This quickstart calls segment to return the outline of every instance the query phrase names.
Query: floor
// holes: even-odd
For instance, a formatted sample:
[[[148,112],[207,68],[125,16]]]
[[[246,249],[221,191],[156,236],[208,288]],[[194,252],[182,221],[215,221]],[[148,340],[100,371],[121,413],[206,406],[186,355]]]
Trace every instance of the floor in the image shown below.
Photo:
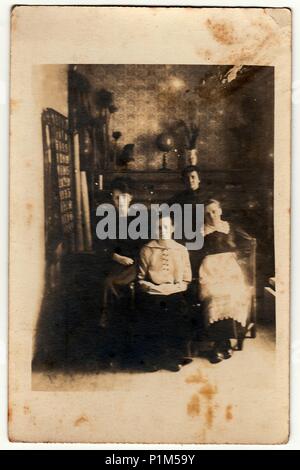
[[[178,372],[159,371],[154,373],[129,373],[121,372],[115,373],[107,372],[83,374],[81,373],[67,374],[51,372],[34,372],[32,378],[32,389],[36,391],[97,392],[103,405],[110,409],[112,416],[117,415],[122,423],[112,434],[111,440],[140,442],[139,437],[145,442],[221,442],[227,441],[240,443],[242,430],[242,442],[254,442],[259,433],[268,440],[268,430],[272,424],[274,409],[272,401],[268,399],[275,387],[275,348],[274,327],[259,325],[256,339],[246,339],[243,351],[236,351],[232,358],[215,365],[211,364],[204,358],[195,358],[191,364],[185,366]],[[78,418],[80,426],[89,426],[89,418],[85,415]],[[136,423],[132,433],[128,433],[128,418]],[[148,417],[146,421],[141,416],[141,409]],[[125,434],[122,434],[123,425]]]
[[[280,390],[276,365],[275,332],[274,324],[258,324],[256,339],[245,339],[243,351],[236,351],[232,358],[215,365],[210,363],[206,357],[194,357],[193,362],[185,366],[178,372],[162,370],[153,373],[104,370],[98,366],[103,357],[99,345],[101,341],[99,317],[100,306],[99,267],[95,259],[85,261],[77,257],[67,265],[65,288],[56,295],[49,295],[44,300],[36,330],[32,380],[31,387],[33,391],[42,391],[43,401],[56,404],[54,408],[39,404],[37,392],[36,406],[43,406],[43,420],[51,425],[51,432],[37,438],[51,441],[64,442],[66,435],[69,442],[114,442],[205,443],[230,442],[234,443],[271,442],[279,439],[273,435],[274,419],[280,415]],[[112,339],[124,336],[122,332],[114,332]],[[61,364],[68,364],[62,371]],[[48,429],[46,425],[40,429]]]

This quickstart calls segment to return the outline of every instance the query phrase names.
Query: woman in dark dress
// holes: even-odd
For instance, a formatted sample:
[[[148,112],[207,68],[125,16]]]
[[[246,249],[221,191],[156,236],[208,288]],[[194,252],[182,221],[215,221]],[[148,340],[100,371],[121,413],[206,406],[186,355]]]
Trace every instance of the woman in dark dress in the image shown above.
[[[246,282],[243,272],[238,262],[234,228],[226,221],[222,220],[222,211],[219,201],[210,198],[205,205],[205,216],[203,258],[199,271],[199,297],[202,304],[209,337],[214,343],[214,347],[210,362],[217,363],[224,359],[229,359],[232,355],[233,351],[231,347],[230,338],[236,338],[246,325],[250,310],[251,298],[250,286]]]
[[[116,210],[116,238],[105,240],[104,246],[105,258],[105,278],[103,284],[102,301],[101,326],[105,331],[106,342],[105,345],[105,355],[109,357],[109,363],[113,366],[130,367],[134,362],[134,350],[132,342],[132,338],[135,320],[132,305],[132,287],[137,275],[137,262],[139,255],[140,248],[147,241],[140,239],[134,240],[129,237],[121,238],[118,236],[120,223],[127,229],[133,217],[129,215],[129,210],[133,199],[132,182],[124,178],[118,178],[112,182],[111,189],[111,198]]]

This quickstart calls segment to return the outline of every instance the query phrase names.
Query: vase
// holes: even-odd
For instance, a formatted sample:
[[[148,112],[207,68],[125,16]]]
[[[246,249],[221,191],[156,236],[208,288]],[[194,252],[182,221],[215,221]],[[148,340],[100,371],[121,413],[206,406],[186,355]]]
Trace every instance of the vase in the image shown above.
[[[185,158],[185,162],[186,166],[194,165],[197,166],[198,164],[198,158],[197,149],[195,148],[191,149],[189,149],[186,151]]]

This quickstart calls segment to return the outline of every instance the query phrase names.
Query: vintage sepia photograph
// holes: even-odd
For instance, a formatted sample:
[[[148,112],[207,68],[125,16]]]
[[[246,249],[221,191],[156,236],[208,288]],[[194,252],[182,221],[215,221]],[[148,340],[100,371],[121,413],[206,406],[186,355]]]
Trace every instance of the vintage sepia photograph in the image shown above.
[[[288,10],[238,9],[92,8],[19,8],[13,11],[12,27],[14,31],[13,59],[11,176],[19,184],[12,195],[11,280],[15,295],[11,294],[11,357],[10,380],[12,415],[11,428],[14,439],[60,442],[217,443],[278,443],[288,439],[289,223],[289,68],[290,18]],[[48,24],[49,16],[67,20],[66,49],[58,53],[59,40],[25,65],[30,87],[16,78],[21,69],[22,37],[31,21],[40,39],[42,24]],[[70,45],[80,9],[87,24],[92,21],[94,32],[97,24],[113,32],[120,22],[130,17],[119,36],[105,39],[93,56],[87,46],[94,44],[92,34],[84,44]],[[195,50],[165,26],[172,20],[193,35],[204,40]],[[167,39],[173,40],[172,52],[161,50],[151,38]],[[144,37],[138,26],[132,38],[130,23],[150,26]],[[140,36],[150,48],[133,52]],[[23,207],[23,228],[17,232]],[[124,56],[117,46],[124,43]],[[258,55],[251,56],[254,45]]]
[[[226,381],[231,366],[233,375],[237,360],[246,368],[254,355],[258,355],[271,379],[275,348],[275,288],[273,212],[274,67],[177,65],[50,65],[40,69],[46,89],[53,79],[60,80],[60,95],[68,100],[68,114],[64,115],[55,109],[45,107],[41,116],[41,130],[43,138],[46,267],[43,299],[34,337],[33,389],[64,388],[69,381],[69,374],[104,374],[127,373],[180,372],[183,367],[191,373],[206,369],[209,362],[222,371],[222,362],[230,360],[226,367]],[[160,213],[158,233],[150,233],[150,216],[134,223],[141,226],[133,238],[128,226],[135,220],[131,207],[140,213],[143,204],[147,215],[156,204],[159,212],[163,203],[169,204],[169,215]],[[187,238],[187,225],[196,226],[196,208],[204,210],[203,223],[193,228],[192,236],[203,231],[204,241],[196,247]],[[183,229],[176,240],[172,235],[179,220],[173,204],[180,206]],[[113,230],[109,231],[105,203],[116,209],[116,217],[111,222]],[[183,208],[192,208],[191,221],[186,220]],[[127,226],[124,234],[119,232],[122,222]],[[169,235],[162,233],[164,227],[170,231]]]

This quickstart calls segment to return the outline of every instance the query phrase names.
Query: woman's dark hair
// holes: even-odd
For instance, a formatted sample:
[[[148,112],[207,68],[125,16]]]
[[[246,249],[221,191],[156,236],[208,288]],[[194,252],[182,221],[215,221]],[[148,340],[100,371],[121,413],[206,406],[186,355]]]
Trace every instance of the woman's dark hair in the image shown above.
[[[123,193],[127,193],[131,195],[133,195],[133,183],[131,179],[130,178],[118,177],[119,178],[115,178],[111,183],[111,191],[116,190],[118,190],[122,192]]]
[[[182,178],[185,179],[187,175],[194,171],[196,171],[198,174],[200,180],[200,168],[198,166],[194,165],[188,165],[190,166],[186,166],[182,171]]]

